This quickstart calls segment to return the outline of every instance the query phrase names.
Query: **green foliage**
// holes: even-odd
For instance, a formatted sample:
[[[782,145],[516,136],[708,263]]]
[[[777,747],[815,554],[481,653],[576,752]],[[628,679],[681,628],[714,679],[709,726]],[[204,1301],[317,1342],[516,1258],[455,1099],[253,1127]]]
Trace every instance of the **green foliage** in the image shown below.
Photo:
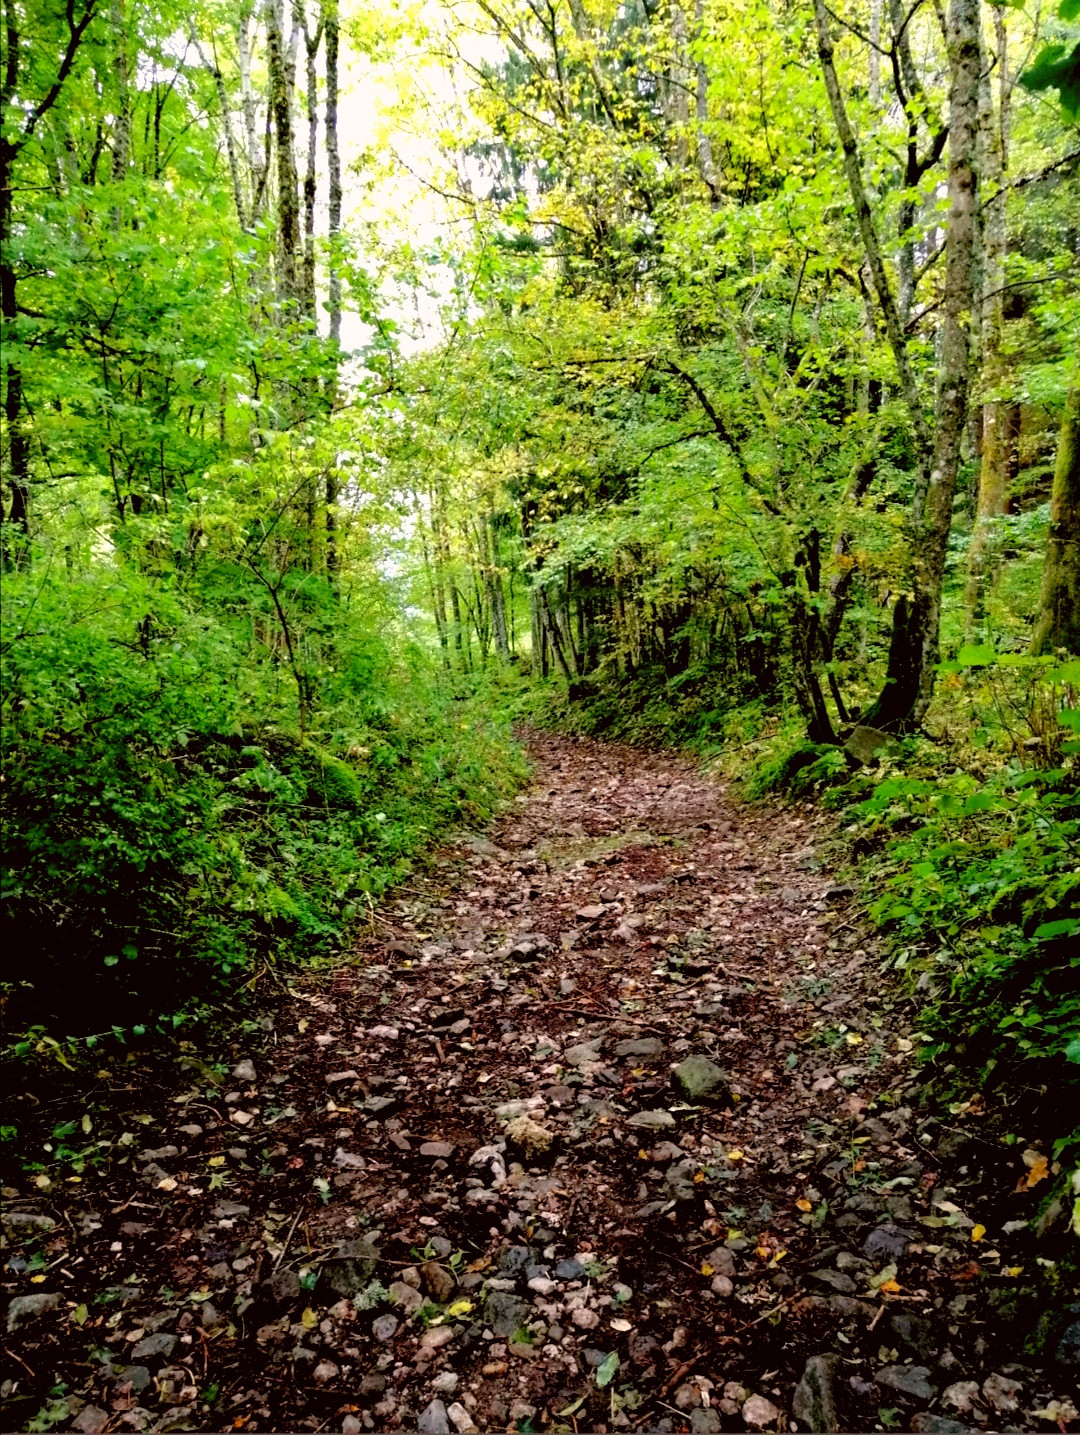
[[[4,718],[8,739],[2,799],[6,837],[3,915],[7,950],[18,953],[12,1007],[25,1024],[37,1020],[62,1033],[95,1031],[183,1012],[235,991],[269,963],[328,958],[344,949],[348,930],[418,849],[454,820],[483,821],[522,771],[508,738],[467,703],[450,702],[417,649],[395,658],[384,640],[361,621],[338,622],[335,663],[321,671],[324,706],[307,736],[295,733],[290,692],[271,658],[259,659],[242,624],[126,567],[102,566],[66,581],[51,575],[9,575],[4,609]]]

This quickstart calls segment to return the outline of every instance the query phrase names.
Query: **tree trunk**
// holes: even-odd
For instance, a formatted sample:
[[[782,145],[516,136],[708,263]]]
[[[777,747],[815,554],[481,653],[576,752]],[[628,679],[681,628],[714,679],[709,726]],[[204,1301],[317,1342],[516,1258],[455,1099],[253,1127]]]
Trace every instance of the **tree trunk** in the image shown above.
[[[325,38],[326,101],[325,108],[325,139],[328,175],[328,299],[330,339],[335,347],[340,343],[342,296],[340,273],[340,258],[336,248],[341,230],[342,194],[341,164],[338,137],[338,91],[339,33],[338,0],[324,0],[323,19]]]
[[[997,395],[1008,377],[1008,365],[1002,354],[1005,262],[1007,249],[1005,167],[1008,130],[1008,66],[1003,22],[997,21],[999,92],[998,114],[995,118],[988,63],[984,63],[980,86],[981,183],[987,197],[983,205],[983,248],[981,310],[983,387],[990,391],[981,413],[981,450],[976,509],[969,556],[965,600],[966,631],[973,638],[984,619],[986,593],[993,571],[989,547],[994,521],[1007,511],[1008,494],[1016,463],[1016,405]]]
[[[1050,523],[1040,597],[1031,650],[1036,656],[1062,649],[1073,655],[1080,655],[1080,375],[1078,371],[1072,383],[1060,432],[1052,491]]]
[[[309,33],[305,10],[302,14],[306,64],[307,153],[303,195],[304,244],[303,257],[303,305],[305,314],[314,325],[316,313],[315,284],[315,230],[317,130],[318,126],[316,57],[322,37],[322,25],[318,26],[313,34]]]
[[[973,306],[973,268],[978,187],[976,159],[980,57],[978,0],[951,0],[948,19],[950,68],[949,191],[950,207],[947,233],[944,311],[940,350],[940,380],[932,463],[921,524],[914,551],[911,600],[897,603],[888,674],[884,690],[863,721],[886,730],[900,730],[922,722],[932,697],[938,652],[942,582],[967,408],[969,373],[969,324]]]
[[[292,125],[291,87],[289,83],[279,0],[267,0],[265,8],[267,31],[267,58],[270,92],[270,106],[273,117],[277,162],[278,196],[278,297],[284,309],[291,310],[301,298],[299,278],[297,271],[297,253],[299,246],[299,208]]]

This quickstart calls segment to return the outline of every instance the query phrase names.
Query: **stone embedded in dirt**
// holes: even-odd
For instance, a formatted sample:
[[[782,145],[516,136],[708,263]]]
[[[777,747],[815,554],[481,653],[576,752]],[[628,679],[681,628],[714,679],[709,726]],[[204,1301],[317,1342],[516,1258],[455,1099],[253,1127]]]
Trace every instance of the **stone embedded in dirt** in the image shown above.
[[[375,1039],[382,1040],[396,1041],[400,1036],[399,1028],[389,1025],[381,1024],[373,1026],[367,1030],[367,1035]]]
[[[878,1385],[916,1399],[927,1400],[933,1399],[937,1393],[937,1388],[929,1381],[930,1369],[924,1366],[914,1366],[892,1365],[879,1370],[875,1373],[874,1378]]]
[[[176,1157],[180,1154],[177,1146],[169,1144],[158,1148],[148,1148],[139,1152],[138,1159],[145,1162],[158,1162]]]
[[[565,1065],[576,1067],[599,1060],[605,1039],[603,1035],[574,1045],[564,1051],[563,1060]]]
[[[33,1231],[48,1232],[55,1228],[55,1221],[45,1215],[36,1213],[15,1211],[9,1211],[0,1215],[0,1220],[5,1227],[10,1229],[13,1233]]]
[[[220,1221],[242,1219],[250,1217],[250,1206],[227,1200],[223,1200],[215,1205],[212,1210],[212,1215],[215,1220]]]
[[[421,1435],[451,1435],[451,1427],[446,1406],[442,1400],[436,1398],[422,1411],[419,1417],[417,1428]]]
[[[580,1329],[595,1329],[599,1324],[599,1317],[597,1312],[586,1307],[575,1307],[571,1313],[571,1322]]]
[[[895,737],[868,724],[859,724],[853,730],[844,745],[846,752],[863,765],[873,763],[880,751],[897,745]]]
[[[177,1344],[177,1336],[165,1332],[158,1332],[145,1337],[135,1344],[131,1352],[132,1361],[138,1362],[157,1357],[168,1360]]]
[[[575,916],[582,920],[591,921],[596,920],[604,916],[606,910],[605,906],[597,904],[590,904],[576,911]]]
[[[854,888],[848,884],[837,884],[827,888],[823,894],[824,900],[839,900],[848,898],[854,895]]]
[[[563,1281],[577,1280],[581,1278],[584,1273],[584,1267],[581,1261],[574,1258],[569,1258],[560,1261],[556,1266],[554,1273],[556,1278]]]
[[[460,1435],[472,1435],[479,1430],[469,1412],[462,1403],[456,1402],[447,1407],[447,1415]]]
[[[839,1429],[834,1390],[834,1381],[838,1358],[833,1355],[818,1355],[809,1358],[793,1395],[792,1412],[795,1419],[816,1435],[826,1435]]]
[[[886,1264],[900,1260],[907,1252],[914,1238],[911,1234],[892,1224],[885,1224],[877,1227],[869,1233],[863,1244],[863,1249],[866,1255],[877,1262]]]
[[[456,1286],[456,1280],[450,1271],[436,1261],[429,1260],[423,1263],[420,1268],[421,1279],[430,1296],[441,1305],[448,1302]]]
[[[736,1270],[734,1255],[726,1246],[718,1246],[704,1257],[703,1264],[707,1264],[714,1272],[732,1278],[736,1275]]]
[[[490,1326],[495,1335],[507,1338],[512,1336],[532,1318],[533,1312],[531,1305],[523,1299],[513,1294],[499,1291],[489,1291],[485,1300],[483,1314],[486,1324]]]
[[[972,1428],[960,1422],[938,1415],[930,1413],[918,1413],[912,1418],[911,1425],[912,1430],[922,1435],[972,1435]]]
[[[337,1147],[332,1163],[340,1170],[361,1170],[366,1168],[366,1160],[360,1155],[347,1151],[341,1147]]]
[[[397,1098],[392,1096],[378,1096],[374,1095],[367,1098],[362,1106],[364,1111],[378,1118],[387,1114],[398,1104]]]
[[[358,1072],[354,1069],[350,1068],[341,1071],[328,1073],[325,1078],[326,1083],[331,1085],[338,1084],[348,1081],[354,1081],[359,1079]]]
[[[245,1058],[238,1062],[232,1071],[233,1076],[239,1080],[252,1083],[256,1080],[256,1071],[253,1062],[249,1059]]]
[[[320,1275],[321,1282],[338,1295],[349,1298],[359,1293],[371,1280],[381,1256],[379,1249],[371,1235],[362,1238],[345,1241],[339,1244],[334,1255],[323,1264]]]
[[[450,1027],[465,1018],[465,1011],[461,1006],[447,1009],[434,1009],[429,1015],[429,1024],[433,1030],[440,1030]]]
[[[690,1428],[693,1435],[717,1435],[723,1428],[720,1418],[716,1410],[710,1409],[696,1409],[690,1412]]]
[[[333,1361],[325,1360],[320,1362],[315,1366],[312,1377],[316,1385],[325,1385],[338,1378],[340,1371],[338,1366]]]
[[[399,1324],[398,1319],[390,1314],[384,1314],[377,1317],[372,1324],[372,1333],[375,1339],[381,1342],[388,1342],[393,1338],[397,1331]]]
[[[418,1359],[427,1359],[437,1350],[450,1343],[456,1338],[459,1328],[445,1325],[431,1327],[425,1331],[421,1339],[418,1354]]]
[[[717,1274],[711,1279],[710,1289],[714,1295],[722,1299],[730,1297],[734,1291],[734,1284],[730,1277],[722,1274]]]
[[[956,1381],[943,1391],[940,1402],[960,1414],[967,1414],[971,1412],[974,1405],[979,1399],[979,1384],[973,1380]]]
[[[279,1305],[291,1305],[299,1299],[302,1287],[297,1272],[289,1267],[281,1267],[270,1276],[264,1284],[271,1298]]]
[[[619,1057],[656,1057],[661,1055],[663,1051],[663,1042],[658,1038],[650,1037],[620,1041],[615,1047],[615,1054]]]
[[[671,1166],[665,1175],[662,1187],[662,1194],[666,1200],[686,1200],[695,1198],[699,1193],[699,1185],[695,1178],[701,1174],[701,1164],[692,1158],[686,1158]]]
[[[998,1412],[1012,1412],[1019,1408],[1019,1394],[1022,1388],[1021,1383],[1000,1373],[994,1373],[984,1380],[982,1387],[982,1395]]]
[[[389,1288],[389,1296],[391,1301],[402,1309],[407,1315],[411,1315],[423,1305],[424,1299],[419,1290],[403,1281],[394,1281]]]
[[[522,1116],[529,1115],[542,1109],[542,1100],[535,1098],[513,1100],[499,1104],[495,1109],[495,1117],[499,1122],[504,1123]]]
[[[759,1395],[751,1395],[749,1399],[745,1401],[742,1407],[742,1415],[745,1422],[751,1429],[764,1429],[770,1426],[775,1426],[781,1415],[780,1410],[770,1401]]]
[[[107,1412],[94,1405],[87,1405],[79,1413],[73,1423],[71,1428],[83,1435],[101,1435],[106,1430],[111,1418]]]
[[[674,1127],[676,1124],[675,1119],[669,1111],[660,1109],[641,1111],[628,1118],[627,1124],[636,1127],[656,1130]]]
[[[1076,1321],[1066,1327],[1056,1347],[1054,1357],[1058,1365],[1068,1370],[1074,1370],[1080,1367],[1080,1321]]]
[[[811,1273],[813,1278],[843,1294],[853,1294],[857,1286],[851,1277],[840,1271],[829,1269],[821,1269]]]
[[[707,1102],[725,1106],[731,1104],[731,1094],[725,1075],[715,1063],[703,1055],[692,1055],[679,1064],[672,1073],[673,1082],[677,1089],[690,1100],[696,1102]]]
[[[450,1159],[456,1149],[452,1143],[437,1140],[422,1143],[419,1148],[420,1154],[433,1159]]]
[[[551,1147],[554,1137],[554,1133],[534,1121],[529,1117],[523,1115],[512,1120],[507,1124],[505,1130],[507,1138],[512,1144],[520,1148],[529,1159],[547,1152]]]
[[[26,1323],[58,1308],[61,1297],[56,1293],[38,1292],[13,1298],[8,1307],[7,1314],[7,1329],[9,1333],[16,1331]]]

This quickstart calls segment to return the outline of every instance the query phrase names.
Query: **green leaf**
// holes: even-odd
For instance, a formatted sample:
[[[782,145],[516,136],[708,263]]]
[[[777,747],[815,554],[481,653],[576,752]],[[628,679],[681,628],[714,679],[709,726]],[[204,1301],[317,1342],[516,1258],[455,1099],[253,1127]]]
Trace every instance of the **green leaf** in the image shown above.
[[[1042,924],[1032,933],[1035,939],[1041,941],[1054,939],[1060,936],[1071,935],[1080,930],[1080,919],[1070,918],[1065,918]]]
[[[1051,89],[1057,89],[1062,109],[1068,119],[1074,121],[1080,118],[1080,41],[1069,52],[1063,43],[1054,43],[1044,47],[1031,66],[1020,75],[1020,83],[1029,90],[1039,92]]]
[[[605,1388],[612,1380],[620,1367],[620,1360],[617,1352],[610,1352],[596,1369],[596,1383],[599,1389]]]
[[[996,660],[997,656],[993,646],[985,644],[977,645],[964,645],[960,650],[957,656],[957,662],[963,667],[992,665]]]
[[[1072,22],[1080,17],[1080,0],[1061,0],[1057,13],[1058,18],[1066,22]]]

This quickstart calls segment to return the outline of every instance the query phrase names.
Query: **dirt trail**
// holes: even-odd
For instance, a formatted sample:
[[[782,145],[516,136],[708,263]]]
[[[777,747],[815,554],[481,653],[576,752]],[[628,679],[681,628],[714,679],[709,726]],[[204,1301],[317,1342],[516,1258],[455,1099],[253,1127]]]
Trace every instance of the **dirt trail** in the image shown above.
[[[51,1398],[58,1427],[169,1430],[588,1430],[903,1429],[1027,1428],[1031,1411],[1068,1391],[1067,1378],[1009,1362],[1022,1357],[999,1333],[1026,1257],[1000,1225],[1033,1214],[1035,1197],[1010,1195],[988,1210],[969,1209],[964,1182],[984,1181],[977,1132],[944,1129],[913,1114],[909,1040],[874,955],[862,948],[848,889],[833,887],[816,850],[826,828],[810,808],[754,813],[730,804],[721,788],[675,758],[540,735],[532,743],[538,780],[490,834],[459,843],[376,913],[351,965],[280,1000],[214,1069],[196,1057],[179,1085],[114,1091],[118,1145],[80,1184],[9,1190],[9,1210],[8,1421],[22,1428]],[[28,1283],[35,1249],[45,1257],[44,1282]]]

